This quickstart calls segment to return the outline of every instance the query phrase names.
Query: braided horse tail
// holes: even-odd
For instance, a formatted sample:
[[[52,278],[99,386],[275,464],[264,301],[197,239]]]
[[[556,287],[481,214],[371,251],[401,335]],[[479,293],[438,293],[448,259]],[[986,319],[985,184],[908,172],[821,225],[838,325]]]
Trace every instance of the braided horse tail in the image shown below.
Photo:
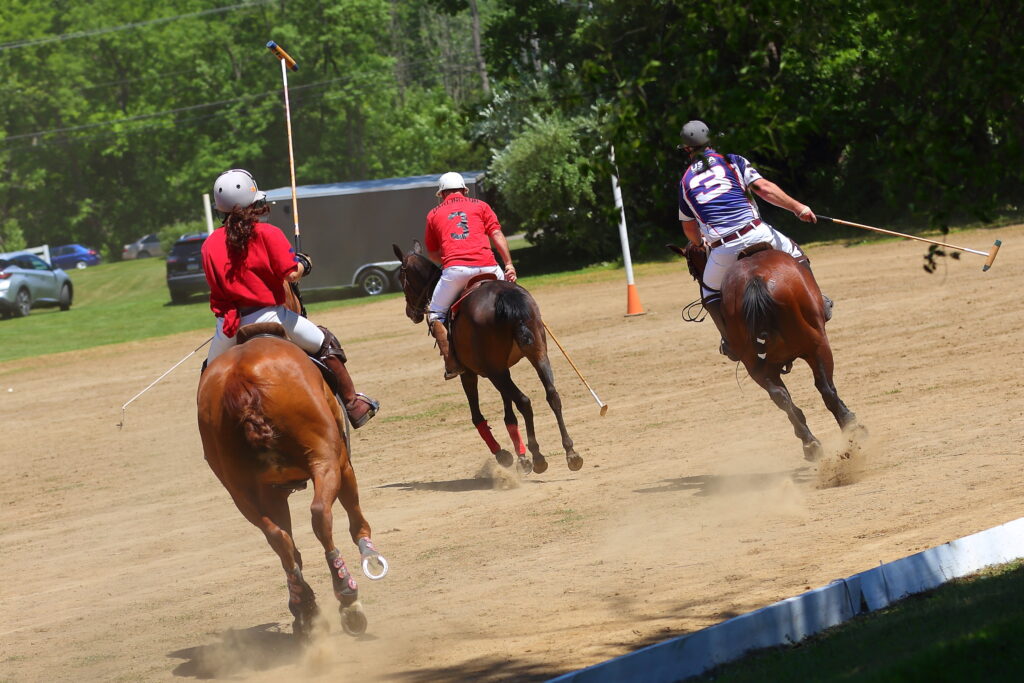
[[[264,413],[262,406],[262,394],[259,387],[231,373],[225,382],[223,400],[225,414],[236,416],[242,428],[246,441],[253,449],[263,451],[271,450],[277,437],[276,431]]]
[[[771,295],[763,278],[759,275],[755,275],[748,280],[743,293],[742,310],[748,331],[751,336],[751,341],[755,349],[762,349],[765,343],[777,330],[777,303]]]

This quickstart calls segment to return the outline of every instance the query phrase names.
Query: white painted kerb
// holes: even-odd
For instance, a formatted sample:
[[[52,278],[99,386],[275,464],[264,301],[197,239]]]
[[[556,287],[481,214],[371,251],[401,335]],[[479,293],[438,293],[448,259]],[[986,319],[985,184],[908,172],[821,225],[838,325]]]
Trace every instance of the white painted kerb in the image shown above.
[[[752,650],[794,643],[863,613],[879,609],[910,595],[932,589],[952,579],[968,575],[989,566],[1004,563],[1024,557],[1024,518],[1013,521],[880,566],[729,620],[694,633],[672,639],[596,665],[552,679],[560,683],[622,683],[632,681],[647,683],[669,683],[700,674],[722,664],[735,660]]]

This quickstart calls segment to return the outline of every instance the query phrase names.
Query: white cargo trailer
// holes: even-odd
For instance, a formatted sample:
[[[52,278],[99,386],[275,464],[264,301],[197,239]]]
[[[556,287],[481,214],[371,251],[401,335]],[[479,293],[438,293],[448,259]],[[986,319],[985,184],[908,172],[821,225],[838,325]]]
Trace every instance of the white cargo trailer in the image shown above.
[[[394,260],[392,242],[409,250],[414,239],[423,240],[426,213],[437,204],[436,195],[438,175],[432,175],[303,186],[296,187],[302,250],[314,261],[313,273],[302,281],[303,291],[351,286],[359,287],[364,294],[374,295],[399,289],[396,275],[401,262]],[[269,221],[280,228],[291,239],[294,232],[291,187],[283,187],[267,191],[267,200],[271,207]],[[471,197],[479,197],[478,184],[483,175],[482,171],[462,172]]]

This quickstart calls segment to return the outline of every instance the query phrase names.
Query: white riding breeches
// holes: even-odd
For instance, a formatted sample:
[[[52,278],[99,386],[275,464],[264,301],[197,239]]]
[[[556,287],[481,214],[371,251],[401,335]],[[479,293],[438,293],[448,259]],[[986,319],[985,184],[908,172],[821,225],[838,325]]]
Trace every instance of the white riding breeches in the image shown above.
[[[770,243],[774,249],[786,252],[798,259],[805,256],[799,247],[789,238],[766,223],[763,223],[739,238],[716,247],[709,252],[707,264],[703,273],[704,286],[701,293],[704,298],[720,297],[720,291],[723,279],[727,270],[737,259],[739,253],[752,245],[764,242]]]
[[[436,320],[445,321],[450,308],[462,292],[470,279],[477,275],[485,273],[494,273],[499,280],[504,280],[504,273],[499,265],[481,267],[471,266],[450,266],[443,269],[441,277],[434,290],[428,309],[428,323]]]
[[[284,328],[288,338],[309,354],[317,352],[323,344],[324,334],[315,324],[284,306],[284,305],[262,308],[241,317],[240,326],[256,323],[280,323]],[[218,317],[215,334],[207,358],[208,363],[224,352],[237,344],[237,337],[227,337],[223,332],[223,318]]]

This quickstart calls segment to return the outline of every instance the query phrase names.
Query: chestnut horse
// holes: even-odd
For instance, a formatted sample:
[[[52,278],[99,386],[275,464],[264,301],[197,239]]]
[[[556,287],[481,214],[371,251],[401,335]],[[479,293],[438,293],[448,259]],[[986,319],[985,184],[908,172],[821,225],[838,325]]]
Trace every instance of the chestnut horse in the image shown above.
[[[504,407],[504,422],[517,452],[520,469],[524,472],[543,473],[548,465],[536,439],[531,401],[513,382],[509,369],[524,357],[533,365],[545,390],[547,401],[556,418],[569,470],[576,471],[582,467],[584,459],[576,453],[564,423],[560,396],[554,385],[553,374],[548,357],[545,332],[538,305],[531,295],[519,285],[504,281],[493,280],[484,282],[464,296],[451,326],[450,347],[465,369],[460,378],[469,404],[472,422],[500,464],[509,468],[514,462],[513,455],[499,445],[492,435],[479,406],[478,378],[482,376],[490,380],[501,395]],[[406,314],[414,324],[422,322],[435,286],[441,275],[441,269],[424,255],[420,243],[414,240],[413,250],[405,254],[398,245],[393,245],[396,256],[401,260],[400,277],[406,300]],[[520,411],[526,423],[527,444],[523,445],[513,405]],[[532,463],[525,456],[527,445],[532,455]]]
[[[294,544],[288,498],[293,491],[304,489],[308,480],[313,480],[312,529],[324,549],[344,629],[353,635],[365,632],[366,624],[356,584],[334,543],[332,506],[338,498],[348,515],[350,536],[360,549],[363,572],[370,578],[382,578],[388,566],[370,541],[371,529],[360,508],[357,484],[349,455],[345,412],[309,356],[300,348],[283,337],[283,328],[275,323],[244,326],[238,333],[238,344],[213,360],[201,375],[197,396],[199,428],[206,460],[245,518],[261,530],[280,559],[287,579],[294,632],[308,635],[318,611],[313,591],[303,577],[301,555]],[[302,305],[289,296],[289,307],[298,310]],[[383,571],[372,573],[372,564]]]
[[[727,271],[722,284],[722,311],[727,330],[727,342],[754,381],[768,392],[774,403],[787,414],[797,437],[802,441],[804,458],[816,462],[823,454],[821,443],[808,428],[804,414],[794,403],[780,376],[789,372],[795,359],[803,359],[811,368],[817,390],[844,433],[863,436],[867,431],[857,424],[856,417],[838,396],[833,380],[833,356],[825,329],[825,319],[822,295],[811,271],[787,253],[758,245],[742,255]],[[691,245],[685,250],[670,244],[669,248],[686,257],[691,274],[699,283],[708,257],[704,248]]]

